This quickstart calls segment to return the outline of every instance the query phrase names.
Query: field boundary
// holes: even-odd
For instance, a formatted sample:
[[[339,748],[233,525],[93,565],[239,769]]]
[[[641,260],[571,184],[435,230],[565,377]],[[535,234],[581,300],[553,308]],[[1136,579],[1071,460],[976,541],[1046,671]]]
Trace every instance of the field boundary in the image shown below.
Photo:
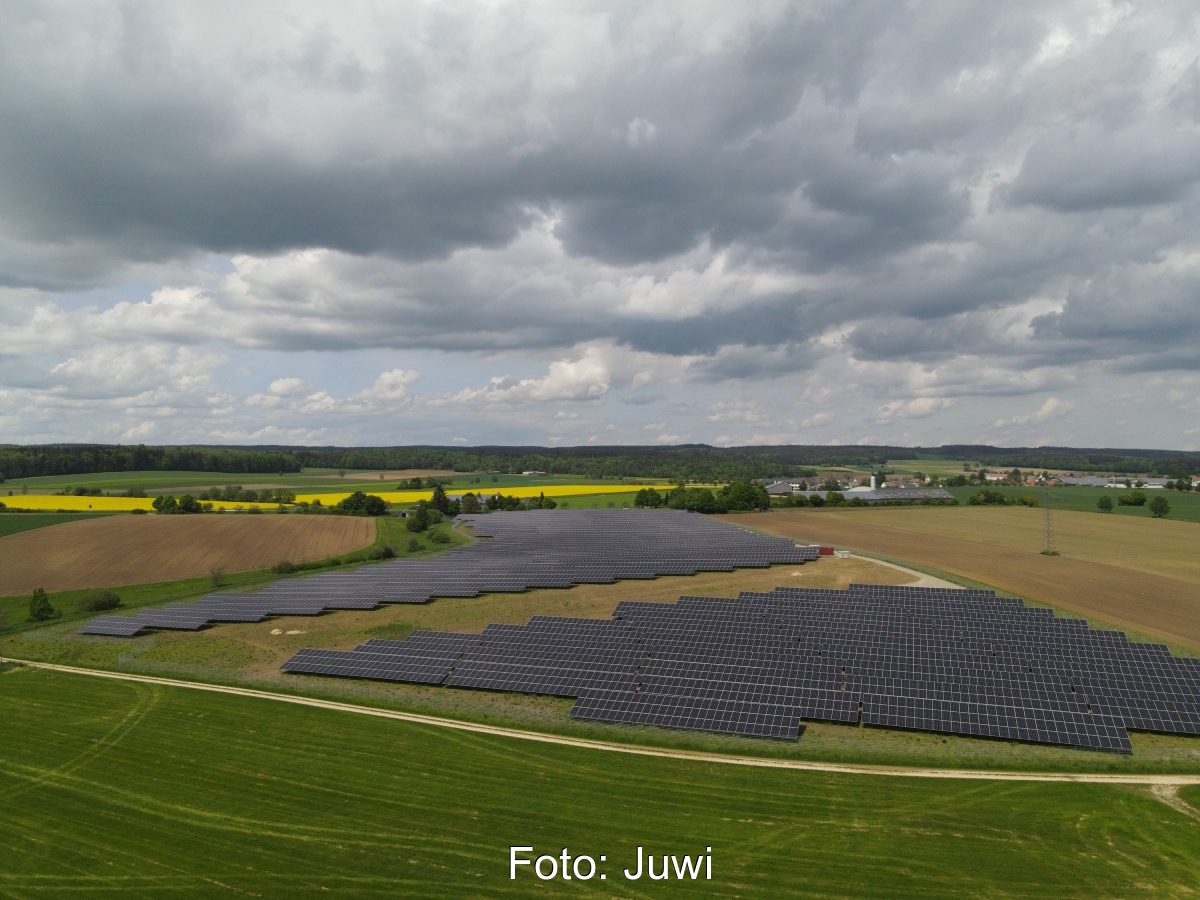
[[[76,667],[0,656],[0,662],[66,673],[205,691],[294,704],[496,736],[603,751],[698,762],[843,774],[964,780],[1078,783],[1147,786],[1179,786],[1200,785],[1200,774],[1014,772],[834,763],[814,761],[774,759],[652,747],[573,737],[478,723],[270,691]]]

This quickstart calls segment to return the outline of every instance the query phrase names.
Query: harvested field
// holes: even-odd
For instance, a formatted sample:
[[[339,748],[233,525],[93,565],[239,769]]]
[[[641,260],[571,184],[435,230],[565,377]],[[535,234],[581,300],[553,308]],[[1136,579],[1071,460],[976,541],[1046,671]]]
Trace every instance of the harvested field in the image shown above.
[[[850,510],[778,510],[769,514],[725,517],[746,526],[800,540],[875,552],[949,572],[1022,596],[1184,646],[1200,650],[1200,571],[1194,554],[1200,531],[1195,524],[1148,519],[1108,518],[1089,513],[1056,512],[1055,516],[1056,544],[1063,556],[1041,556],[1042,510],[966,508]]]
[[[0,596],[25,594],[40,586],[49,591],[146,583],[205,576],[216,566],[230,573],[268,567],[284,559],[299,562],[315,560],[361,548],[374,542],[376,528],[373,519],[351,517],[282,515],[207,515],[199,516],[111,516],[61,524],[0,537]]]

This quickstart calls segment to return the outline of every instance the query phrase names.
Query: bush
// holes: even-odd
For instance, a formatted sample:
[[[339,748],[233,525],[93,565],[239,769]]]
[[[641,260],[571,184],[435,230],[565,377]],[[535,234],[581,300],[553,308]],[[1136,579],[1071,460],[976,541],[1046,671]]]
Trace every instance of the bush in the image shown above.
[[[1008,497],[1002,492],[990,489],[983,489],[972,495],[968,500],[968,505],[1007,505],[1009,501]]]
[[[131,510],[131,514],[138,515],[144,515],[148,514],[147,510],[140,508],[136,508]]]
[[[117,608],[122,605],[119,596],[111,590],[92,590],[84,594],[79,601],[79,611],[86,612],[103,611]]]
[[[32,593],[29,605],[29,621],[36,622],[47,621],[57,617],[61,614],[51,604],[45,589],[38,587]]]
[[[1118,504],[1126,506],[1143,506],[1146,502],[1146,496],[1143,492],[1134,490],[1135,491],[1122,492],[1118,498]]]
[[[435,530],[430,535],[430,542],[437,544],[447,544],[452,542],[451,536],[443,530]]]
[[[1028,495],[1022,495],[1017,499],[1018,504],[1022,506],[1035,508],[1040,506],[1040,499],[1036,496],[1026,494]]]
[[[295,563],[285,559],[275,564],[271,568],[271,572],[275,574],[287,574],[294,573],[298,568]]]
[[[395,550],[389,545],[383,545],[373,549],[369,558],[377,560],[394,558],[396,554]]]
[[[409,554],[419,552],[422,548],[421,542],[415,536],[411,537],[407,543],[406,549]]]

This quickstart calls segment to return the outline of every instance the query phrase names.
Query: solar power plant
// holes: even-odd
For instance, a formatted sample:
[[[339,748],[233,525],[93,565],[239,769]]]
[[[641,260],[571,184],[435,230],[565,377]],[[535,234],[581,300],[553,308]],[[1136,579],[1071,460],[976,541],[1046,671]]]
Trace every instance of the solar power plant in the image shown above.
[[[304,649],[283,665],[284,671],[575,697],[574,718],[797,740],[806,720],[850,723],[1131,753],[1128,729],[1200,736],[1200,660],[1174,657],[1164,645],[1131,642],[1123,633],[1089,629],[1087,623],[981,590],[855,585],[846,590],[782,588],[741,594],[737,600],[684,596],[675,603],[621,602],[610,620],[536,616],[526,625],[493,625],[476,635],[419,632],[402,641],[371,641],[348,653]]]
[[[216,593],[190,605],[180,604],[127,616],[106,615],[95,618],[78,630],[85,634],[131,637],[148,628],[195,630],[213,622],[258,621],[274,615],[314,615],[333,609],[373,609],[384,603],[424,603],[435,597],[473,597],[485,592],[513,592],[586,583],[609,583],[624,579],[649,579],[664,575],[691,575],[701,571],[729,571],[738,567],[763,567],[779,563],[798,564],[817,559],[819,547],[798,547],[788,539],[767,536],[693,513],[665,510],[532,510],[459,517],[481,540],[428,559],[396,559],[351,571],[332,572],[301,579],[283,579],[253,594]]]

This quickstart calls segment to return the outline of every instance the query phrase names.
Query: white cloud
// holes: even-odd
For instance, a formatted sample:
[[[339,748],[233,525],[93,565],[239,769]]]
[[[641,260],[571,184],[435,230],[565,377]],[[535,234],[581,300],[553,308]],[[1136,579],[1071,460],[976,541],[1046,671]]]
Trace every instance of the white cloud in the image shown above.
[[[879,406],[876,411],[877,415],[876,420],[879,424],[887,423],[899,418],[908,419],[924,419],[934,415],[954,405],[954,400],[950,398],[926,397],[920,397],[905,401],[895,400]]]

